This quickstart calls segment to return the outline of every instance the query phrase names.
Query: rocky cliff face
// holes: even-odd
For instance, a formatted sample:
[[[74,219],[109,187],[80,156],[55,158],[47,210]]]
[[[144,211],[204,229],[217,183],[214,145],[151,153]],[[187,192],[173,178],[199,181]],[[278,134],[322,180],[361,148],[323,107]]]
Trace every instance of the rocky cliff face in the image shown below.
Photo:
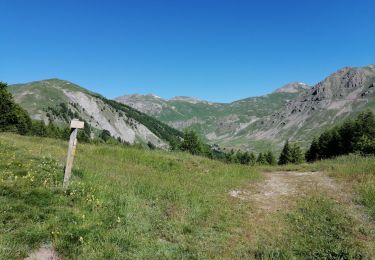
[[[157,96],[151,94],[147,95],[133,94],[116,98],[116,102],[117,101],[121,103],[126,104],[138,110],[153,116],[158,114],[166,107],[165,102],[167,102],[163,99]]]
[[[372,101],[374,97],[374,92],[373,83],[375,75],[375,70],[373,65],[365,68],[354,68],[346,67],[334,73],[307,91],[303,93],[295,99],[288,102],[282,110],[278,112],[283,121],[293,122],[295,126],[298,125],[309,119],[310,116],[318,115],[322,116],[326,113],[333,112],[336,117],[345,114],[349,114],[354,111],[359,107],[364,107]]]
[[[140,123],[133,115],[140,112],[132,110],[120,104],[116,107],[106,101],[106,99],[97,94],[93,93],[74,84],[63,80],[52,79],[24,84],[12,85],[9,89],[17,102],[29,112],[32,118],[42,120],[46,122],[53,120],[55,123],[62,124],[68,123],[70,115],[73,117],[78,116],[89,124],[94,129],[98,131],[106,129],[115,137],[132,144],[137,142],[146,143],[150,142],[157,147],[164,148],[168,148],[168,142],[162,132],[153,132],[144,122],[155,124],[160,124],[161,129],[168,127],[153,119],[147,120],[148,116],[144,115],[145,121]]]

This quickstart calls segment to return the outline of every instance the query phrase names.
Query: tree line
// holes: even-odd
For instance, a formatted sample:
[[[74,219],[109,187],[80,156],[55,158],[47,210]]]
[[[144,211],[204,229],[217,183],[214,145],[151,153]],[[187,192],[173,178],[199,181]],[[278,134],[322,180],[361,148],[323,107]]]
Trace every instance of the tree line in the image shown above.
[[[314,138],[309,148],[306,153],[306,160],[310,162],[322,159],[326,159],[352,153],[358,153],[364,155],[375,155],[375,115],[370,111],[361,112],[355,119],[348,119],[342,124],[325,131],[319,136]]]
[[[271,150],[265,153],[259,153],[257,157],[253,152],[243,152],[240,150],[236,151],[232,150],[228,152],[221,150],[219,146],[215,145],[212,146],[204,143],[193,129],[185,129],[183,138],[181,142],[177,145],[176,149],[183,151],[188,152],[194,155],[198,155],[208,157],[208,158],[223,161],[227,163],[237,163],[247,165],[275,165],[277,162],[275,157]]]

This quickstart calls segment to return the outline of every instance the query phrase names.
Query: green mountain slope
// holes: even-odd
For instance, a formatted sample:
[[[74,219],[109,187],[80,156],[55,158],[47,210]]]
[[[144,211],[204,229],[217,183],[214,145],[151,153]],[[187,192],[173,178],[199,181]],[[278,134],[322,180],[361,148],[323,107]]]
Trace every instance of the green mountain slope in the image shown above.
[[[186,97],[168,100],[151,95],[130,95],[117,98],[116,100],[151,115],[176,128],[181,129],[188,127],[195,128],[209,143],[217,143],[224,147],[261,151],[272,148],[277,151],[287,139],[299,142],[302,146],[306,147],[314,135],[318,134],[326,128],[343,121],[346,117],[351,117],[366,109],[375,110],[374,86],[375,78],[375,64],[360,68],[344,68],[334,73],[313,87],[308,87],[305,83],[294,82],[286,85],[267,95],[259,97],[253,97],[226,104],[203,101]]]
[[[300,92],[306,89],[304,84],[300,83],[292,83],[295,88],[291,91],[278,91],[265,96],[248,98],[230,103],[214,103],[186,97],[179,97],[168,100],[152,95],[130,95],[116,98],[117,101],[126,104],[155,117],[164,122],[176,128],[181,129],[188,127],[195,128],[205,139],[214,143],[222,139],[228,140],[234,137],[244,128],[253,122],[272,113],[283,106],[287,101],[297,97]],[[285,87],[290,87],[290,83]]]
[[[11,85],[8,90],[13,94],[15,101],[28,111],[33,118],[47,122],[52,121],[59,124],[67,124],[74,117],[79,117],[84,120],[95,130],[107,130],[115,137],[130,143],[140,142],[141,143],[151,143],[158,147],[168,147],[168,143],[181,137],[182,133],[159,121],[126,105],[110,100],[70,82],[57,79],[49,79],[51,80],[36,81],[31,83]]]

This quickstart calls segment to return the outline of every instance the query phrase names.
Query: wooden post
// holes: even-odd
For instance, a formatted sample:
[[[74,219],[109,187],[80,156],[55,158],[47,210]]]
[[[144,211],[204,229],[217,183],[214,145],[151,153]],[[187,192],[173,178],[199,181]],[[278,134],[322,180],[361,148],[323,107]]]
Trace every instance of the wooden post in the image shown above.
[[[70,127],[71,129],[71,133],[70,137],[68,150],[64,177],[63,188],[66,189],[69,185],[73,163],[74,158],[77,144],[77,137],[78,129],[80,129],[84,127],[84,122],[80,121],[76,119],[72,119]]]

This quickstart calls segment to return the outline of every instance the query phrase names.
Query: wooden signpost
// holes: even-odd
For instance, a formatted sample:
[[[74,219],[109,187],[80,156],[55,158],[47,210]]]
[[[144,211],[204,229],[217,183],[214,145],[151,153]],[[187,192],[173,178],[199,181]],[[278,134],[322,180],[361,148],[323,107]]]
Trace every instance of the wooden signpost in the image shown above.
[[[80,121],[77,119],[73,119],[70,124],[71,132],[68,149],[67,158],[64,177],[63,188],[67,188],[69,185],[73,163],[74,158],[77,144],[77,137],[78,129],[80,129],[84,128],[84,122]]]

